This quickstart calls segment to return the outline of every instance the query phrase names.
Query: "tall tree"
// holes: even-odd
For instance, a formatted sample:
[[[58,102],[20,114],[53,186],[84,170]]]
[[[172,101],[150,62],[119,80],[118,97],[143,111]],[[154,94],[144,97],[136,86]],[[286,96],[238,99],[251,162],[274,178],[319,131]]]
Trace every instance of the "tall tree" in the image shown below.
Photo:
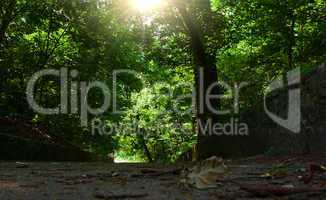
[[[183,1],[175,2],[175,4],[183,19],[185,25],[188,31],[191,42],[195,66],[195,77],[196,99],[196,110],[198,141],[196,156],[199,159],[203,159],[216,153],[216,148],[213,148],[213,145],[207,145],[207,141],[213,136],[211,126],[218,122],[217,112],[220,107],[218,98],[210,98],[210,96],[216,96],[220,94],[217,84],[218,78],[216,63],[216,52],[209,52],[205,43],[205,38],[212,36],[215,30],[211,8],[211,0],[201,0],[192,2],[196,8],[191,8],[191,6]],[[203,27],[200,22],[195,19],[202,17],[207,26],[208,27]],[[210,87],[216,85],[211,91],[209,91]],[[200,127],[208,127],[204,129]],[[201,30],[206,30],[205,32]]]

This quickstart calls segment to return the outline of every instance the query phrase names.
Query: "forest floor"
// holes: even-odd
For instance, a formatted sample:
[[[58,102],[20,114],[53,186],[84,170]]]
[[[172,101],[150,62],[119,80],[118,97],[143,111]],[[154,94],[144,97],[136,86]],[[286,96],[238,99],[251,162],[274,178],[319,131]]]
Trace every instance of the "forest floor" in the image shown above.
[[[173,165],[151,164],[121,164],[99,163],[32,163],[0,162],[0,200],[40,200],[44,199],[63,200],[83,199],[87,200],[110,199],[173,200],[191,200],[230,199],[326,199],[326,168],[321,164],[326,163],[326,154],[321,155],[289,157],[270,157],[258,156],[239,160],[225,161],[230,173],[219,181],[216,188],[206,189],[197,189],[185,183],[181,171],[192,168],[196,163],[181,163]]]

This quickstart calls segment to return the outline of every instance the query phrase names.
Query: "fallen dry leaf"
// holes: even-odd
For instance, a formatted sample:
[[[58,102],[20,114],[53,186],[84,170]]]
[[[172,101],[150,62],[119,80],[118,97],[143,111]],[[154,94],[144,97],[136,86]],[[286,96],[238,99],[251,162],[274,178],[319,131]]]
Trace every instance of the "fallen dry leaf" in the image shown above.
[[[326,167],[325,165],[321,165],[313,163],[311,165],[310,163],[308,168],[309,174],[305,176],[300,176],[299,179],[303,181],[306,184],[310,183],[314,177],[315,173],[318,172],[322,173],[326,172]]]
[[[272,179],[273,179],[286,177],[288,174],[288,172],[283,169],[284,170],[274,170],[267,172],[259,177],[263,178]]]
[[[215,188],[218,186],[216,182],[222,177],[227,174],[228,170],[227,166],[224,164],[224,160],[220,158],[215,157],[211,157],[193,168],[187,177],[187,181],[186,181],[189,185],[193,186],[198,189],[202,189]]]

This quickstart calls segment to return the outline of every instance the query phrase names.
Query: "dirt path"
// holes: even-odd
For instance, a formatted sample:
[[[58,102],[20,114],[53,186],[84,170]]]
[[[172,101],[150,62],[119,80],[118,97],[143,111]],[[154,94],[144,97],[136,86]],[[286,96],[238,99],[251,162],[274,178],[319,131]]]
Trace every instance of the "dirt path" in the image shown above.
[[[182,164],[171,166],[134,164],[83,163],[29,163],[23,164],[0,162],[0,200],[14,200],[18,199],[25,200],[47,199],[62,200],[83,199],[81,200],[104,199],[141,199],[158,200],[162,199],[177,200],[191,200],[232,199],[326,199],[326,193],[321,191],[307,191],[297,194],[294,192],[281,197],[270,194],[263,198],[256,194],[240,189],[241,186],[253,186],[263,188],[267,185],[275,187],[296,188],[326,188],[326,173],[317,173],[309,184],[305,184],[297,178],[300,176],[307,174],[307,166],[309,162],[324,163],[319,159],[280,159],[274,160],[257,157],[252,159],[226,163],[232,173],[214,189],[199,190],[182,183],[182,175],[178,175],[170,173],[164,173],[151,176],[142,173],[143,169],[153,169],[161,171],[171,171],[173,169],[190,168],[192,164]]]

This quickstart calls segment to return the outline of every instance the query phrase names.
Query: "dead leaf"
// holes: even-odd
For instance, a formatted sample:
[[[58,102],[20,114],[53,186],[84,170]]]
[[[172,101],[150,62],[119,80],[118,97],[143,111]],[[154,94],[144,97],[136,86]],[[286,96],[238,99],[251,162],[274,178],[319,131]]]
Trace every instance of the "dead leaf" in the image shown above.
[[[228,173],[228,169],[226,165],[225,166],[224,161],[222,158],[212,157],[211,157],[193,168],[190,173],[187,177],[187,182],[188,184],[193,186],[198,189],[202,189],[215,188],[218,186],[216,182],[222,177],[226,175]]]
[[[286,177],[288,174],[288,172],[284,169],[275,169],[273,170],[272,170],[260,176],[262,178],[273,179]]]
[[[299,180],[301,180],[306,184],[310,183],[314,177],[315,173],[318,172],[322,173],[326,172],[326,167],[325,165],[321,165],[313,163],[311,164],[309,164],[308,168],[309,174],[305,176],[299,176]]]

